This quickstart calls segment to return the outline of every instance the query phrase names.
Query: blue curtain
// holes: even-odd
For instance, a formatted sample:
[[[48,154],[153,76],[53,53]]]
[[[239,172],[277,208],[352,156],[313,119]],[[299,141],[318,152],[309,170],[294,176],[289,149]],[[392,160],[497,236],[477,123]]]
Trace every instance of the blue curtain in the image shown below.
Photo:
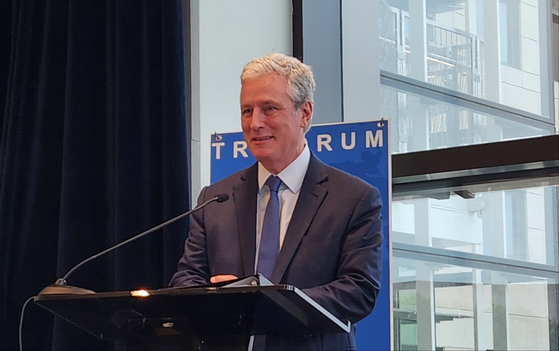
[[[0,348],[10,350],[17,349],[17,334],[20,312],[23,302],[60,277],[81,260],[176,215],[189,208],[188,182],[186,81],[183,12],[181,0],[152,1],[148,0],[16,0],[2,2],[0,9],[2,25],[11,35],[2,37],[2,57],[10,60],[0,63],[0,84],[5,95],[2,133],[0,143]],[[188,221],[183,220],[83,267],[69,277],[68,284],[98,291],[126,290],[140,287],[157,288],[166,286],[175,269],[188,228]],[[109,346],[31,303],[25,315],[23,334],[25,350],[100,350]]]

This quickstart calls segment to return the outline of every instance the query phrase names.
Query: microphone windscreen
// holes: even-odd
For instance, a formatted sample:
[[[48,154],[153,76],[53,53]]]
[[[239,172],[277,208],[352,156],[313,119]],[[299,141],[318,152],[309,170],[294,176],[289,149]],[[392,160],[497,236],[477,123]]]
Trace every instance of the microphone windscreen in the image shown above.
[[[220,203],[227,201],[229,199],[229,195],[226,193],[221,193],[223,194],[219,194],[215,196],[219,199],[217,199],[217,202]]]

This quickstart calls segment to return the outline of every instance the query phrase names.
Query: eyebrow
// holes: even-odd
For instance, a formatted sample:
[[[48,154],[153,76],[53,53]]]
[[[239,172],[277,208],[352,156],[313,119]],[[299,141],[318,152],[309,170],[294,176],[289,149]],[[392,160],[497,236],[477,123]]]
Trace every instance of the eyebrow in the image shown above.
[[[283,106],[283,105],[279,100],[271,99],[267,99],[256,103],[255,105],[261,105],[272,104],[279,105]],[[250,107],[255,106],[252,104],[241,104],[241,108]]]

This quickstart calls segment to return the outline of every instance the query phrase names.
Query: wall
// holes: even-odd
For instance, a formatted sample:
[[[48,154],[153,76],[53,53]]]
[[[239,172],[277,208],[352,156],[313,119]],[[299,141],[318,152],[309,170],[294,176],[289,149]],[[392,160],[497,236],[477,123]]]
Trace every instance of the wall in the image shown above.
[[[185,6],[190,6],[191,16],[191,107],[192,124],[191,145],[191,183],[192,198],[194,204],[202,187],[210,183],[210,135],[216,132],[240,131],[239,95],[240,91],[240,74],[244,65],[253,58],[275,52],[292,53],[291,2],[283,0],[237,0],[233,1],[223,0],[185,0]]]
[[[538,26],[534,23],[538,18],[538,6],[541,6],[537,2],[522,0],[519,5],[520,23],[519,21],[520,31],[521,69],[517,69],[506,65],[502,65],[502,104],[513,107],[537,114],[541,113],[540,69],[539,65],[540,61],[539,37]]]
[[[554,21],[552,27],[552,36],[553,44],[552,44],[554,55],[554,105],[555,117],[556,133],[559,129],[558,127],[559,125],[559,1],[554,1],[554,17]]]

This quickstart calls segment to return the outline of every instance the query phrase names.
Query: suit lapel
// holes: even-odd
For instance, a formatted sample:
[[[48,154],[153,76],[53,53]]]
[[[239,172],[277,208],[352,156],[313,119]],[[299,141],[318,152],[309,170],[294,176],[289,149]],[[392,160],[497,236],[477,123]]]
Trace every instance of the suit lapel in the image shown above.
[[[283,244],[278,256],[272,277],[272,283],[279,283],[296,250],[325,197],[328,191],[321,184],[327,177],[326,166],[312,153],[308,169],[307,170],[293,214],[285,236]]]
[[[237,228],[240,244],[242,265],[244,272],[244,276],[254,274],[255,257],[256,247],[256,220],[258,183],[257,176],[257,163],[246,170],[241,176],[240,182],[233,186],[233,197],[235,204],[235,210],[237,218]]]

